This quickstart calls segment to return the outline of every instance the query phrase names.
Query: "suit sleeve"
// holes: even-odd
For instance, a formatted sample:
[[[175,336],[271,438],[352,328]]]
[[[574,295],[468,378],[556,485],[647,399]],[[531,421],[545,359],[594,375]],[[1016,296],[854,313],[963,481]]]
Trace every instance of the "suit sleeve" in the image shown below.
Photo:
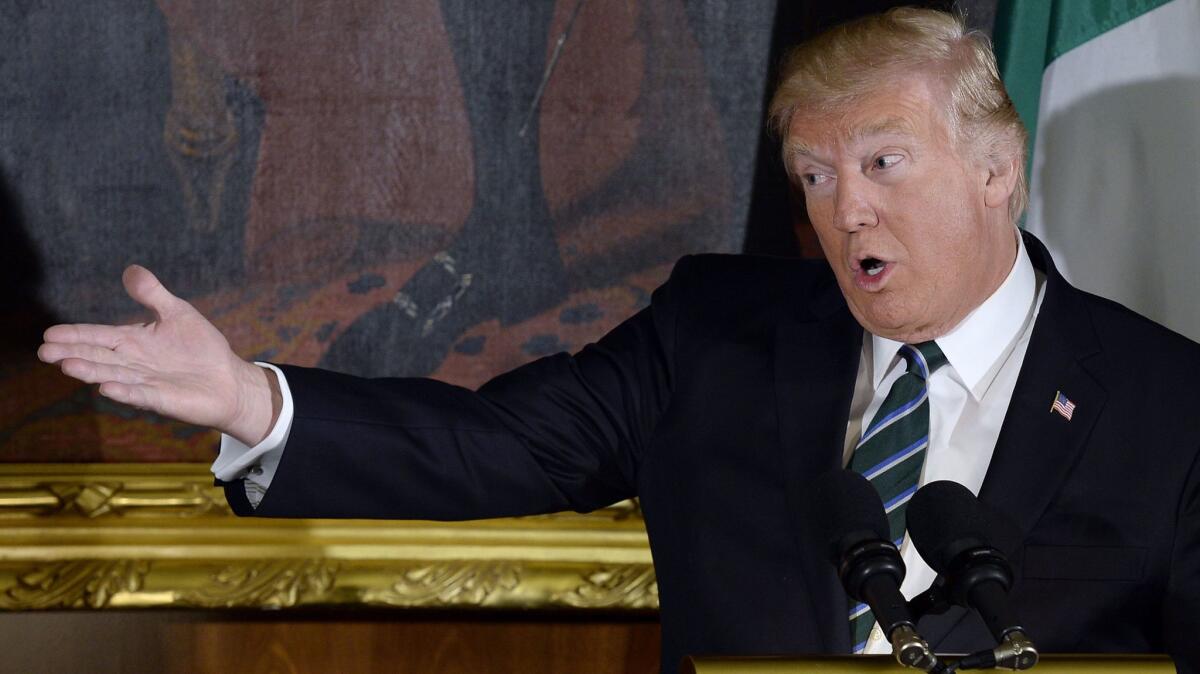
[[[295,414],[290,437],[269,489],[256,509],[250,507],[240,480],[224,483],[227,498],[237,514],[279,517],[392,518],[449,520],[510,516],[568,510],[589,511],[635,495],[638,472],[655,425],[671,399],[680,276],[687,262],[681,262],[647,307],[575,355],[559,354],[538,360],[497,377],[475,391],[428,379],[400,378],[365,379],[322,370],[287,366],[283,368],[292,390]]]
[[[1164,607],[1164,631],[1168,652],[1175,661],[1178,671],[1184,674],[1200,674],[1200,452],[1196,453],[1179,505],[1175,539]]]

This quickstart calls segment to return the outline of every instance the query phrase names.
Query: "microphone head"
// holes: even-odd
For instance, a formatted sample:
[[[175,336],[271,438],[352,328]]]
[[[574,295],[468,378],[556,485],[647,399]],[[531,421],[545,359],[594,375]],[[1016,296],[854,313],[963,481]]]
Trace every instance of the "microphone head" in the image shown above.
[[[809,495],[821,539],[827,546],[828,554],[833,564],[840,565],[847,552],[860,543],[871,540],[890,541],[890,531],[881,498],[869,481],[860,474],[850,470],[838,469],[824,474],[815,481]]]
[[[922,558],[939,574],[945,574],[952,561],[961,553],[971,548],[994,547],[1006,556],[1011,556],[1019,546],[1021,536],[1018,527],[1004,514],[982,502],[963,485],[952,481],[935,481],[925,485],[916,492],[908,504],[906,513],[907,529]]]

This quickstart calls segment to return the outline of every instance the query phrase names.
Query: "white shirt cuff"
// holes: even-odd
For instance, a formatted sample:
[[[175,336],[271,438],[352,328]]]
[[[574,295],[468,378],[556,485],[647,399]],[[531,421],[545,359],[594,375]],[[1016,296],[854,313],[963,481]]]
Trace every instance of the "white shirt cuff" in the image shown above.
[[[255,446],[250,447],[232,437],[222,433],[219,455],[210,468],[216,479],[227,482],[245,478],[246,490],[252,505],[256,506],[270,484],[276,471],[289,435],[294,416],[293,401],[286,378],[280,369],[268,363],[256,362],[255,364],[273,371],[277,377],[282,399],[282,405],[279,417],[268,435]]]

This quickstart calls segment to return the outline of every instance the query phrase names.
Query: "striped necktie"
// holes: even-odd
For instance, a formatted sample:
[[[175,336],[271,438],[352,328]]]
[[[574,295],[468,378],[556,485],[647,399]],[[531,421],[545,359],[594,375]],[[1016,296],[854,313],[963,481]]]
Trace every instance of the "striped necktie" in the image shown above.
[[[929,412],[927,378],[948,361],[934,341],[915,345],[902,345],[900,353],[907,363],[907,371],[895,381],[881,406],[865,429],[851,457],[849,468],[864,475],[879,492],[887,513],[892,541],[899,547],[903,539],[905,528],[905,510],[909,500],[917,488],[929,440]],[[862,652],[876,618],[866,605],[851,600],[850,624],[854,653]]]

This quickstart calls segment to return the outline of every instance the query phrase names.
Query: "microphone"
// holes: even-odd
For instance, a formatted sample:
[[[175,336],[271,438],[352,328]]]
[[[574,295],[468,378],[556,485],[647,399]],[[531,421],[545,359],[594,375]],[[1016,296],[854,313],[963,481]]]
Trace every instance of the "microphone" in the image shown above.
[[[956,668],[984,668],[1029,669],[1038,662],[1038,652],[1011,611],[1006,597],[1013,581],[1012,569],[1003,550],[1014,551],[1020,543],[1020,531],[1007,517],[982,503],[963,485],[951,481],[935,481],[922,486],[909,502],[906,515],[909,535],[921,556],[944,580],[946,597],[952,603],[977,610],[998,644],[995,649],[974,654],[957,663]]]
[[[906,570],[899,552],[890,539],[889,527],[881,499],[875,488],[860,474],[850,470],[835,470],[819,478],[810,494],[823,542],[827,545],[828,557],[838,570],[838,575],[846,592],[853,598],[868,605],[892,645],[894,656],[901,665],[929,671],[944,671],[928,644],[916,633],[916,627],[900,589]]]

